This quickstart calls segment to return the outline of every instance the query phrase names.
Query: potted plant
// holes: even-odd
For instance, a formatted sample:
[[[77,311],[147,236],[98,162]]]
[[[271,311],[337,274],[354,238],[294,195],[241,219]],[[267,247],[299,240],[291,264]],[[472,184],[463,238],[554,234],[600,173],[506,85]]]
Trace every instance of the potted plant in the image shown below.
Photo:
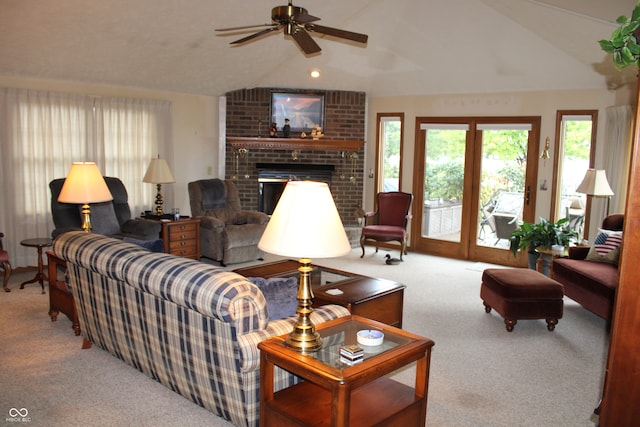
[[[614,30],[609,39],[605,39],[598,41],[602,50],[613,55],[613,61],[616,68],[620,70],[632,64],[639,65],[640,55],[639,31],[640,25],[640,2],[639,0],[634,9],[630,18],[624,15],[619,17],[616,21],[620,26]]]
[[[557,245],[564,247],[569,246],[572,241],[578,238],[578,233],[570,228],[568,218],[563,218],[555,222],[553,222],[541,217],[540,222],[536,224],[524,222],[510,235],[510,249],[515,256],[518,251],[526,249],[528,254],[528,266],[532,269],[536,270],[536,265],[539,255],[535,250],[538,247],[551,247]],[[543,273],[545,273],[543,265]]]

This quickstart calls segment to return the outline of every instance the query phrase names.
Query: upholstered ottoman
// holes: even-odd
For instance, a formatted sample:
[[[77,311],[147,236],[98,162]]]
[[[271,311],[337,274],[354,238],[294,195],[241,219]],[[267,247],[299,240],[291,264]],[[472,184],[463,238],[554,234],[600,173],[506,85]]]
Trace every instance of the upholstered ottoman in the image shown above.
[[[556,325],[563,314],[563,285],[534,270],[523,268],[493,268],[484,270],[482,277],[480,296],[483,301],[486,313],[490,313],[493,307],[504,319],[507,331],[511,332],[518,320],[531,319],[546,319],[548,331],[553,331]]]

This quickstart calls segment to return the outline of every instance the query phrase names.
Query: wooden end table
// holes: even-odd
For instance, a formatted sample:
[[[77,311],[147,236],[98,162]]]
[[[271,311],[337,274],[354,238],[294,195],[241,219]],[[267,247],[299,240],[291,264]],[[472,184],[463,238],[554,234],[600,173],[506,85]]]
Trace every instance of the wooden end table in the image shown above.
[[[406,286],[400,283],[388,280],[369,277],[353,273],[312,264],[313,269],[310,275],[311,286],[314,294],[313,307],[329,304],[336,304],[347,308],[354,315],[362,316],[400,328],[402,327],[404,290]],[[283,277],[298,276],[299,261],[283,260],[234,270],[233,271],[246,277]],[[336,295],[331,293],[335,288],[343,293]]]
[[[200,259],[200,218],[182,218],[178,220],[160,220],[162,227],[160,237],[162,238],[164,246],[164,252],[175,255],[193,259],[199,261]]]
[[[24,286],[28,284],[38,282],[41,286],[42,290],[42,294],[45,294],[44,285],[44,281],[48,279],[44,272],[43,261],[43,248],[52,246],[52,239],[48,238],[33,238],[29,239],[21,240],[20,245],[28,247],[33,247],[37,248],[38,258],[37,272],[34,278],[30,280],[24,282],[20,285],[20,289],[24,289]]]
[[[425,426],[426,420],[428,382],[431,350],[434,344],[432,340],[359,316],[347,316],[320,325],[316,328],[323,340],[323,347],[316,352],[301,353],[284,345],[285,335],[269,339],[257,344],[261,354],[260,375],[260,425],[281,427],[292,426],[330,426],[341,427],[363,425],[400,425],[404,427]],[[365,348],[364,360],[352,366],[340,361],[338,350],[341,345],[357,344],[356,332],[363,329],[375,329],[384,332],[384,343],[378,346]],[[293,386],[274,392],[274,366],[282,368],[306,380]],[[415,361],[416,375],[414,388],[385,376]]]

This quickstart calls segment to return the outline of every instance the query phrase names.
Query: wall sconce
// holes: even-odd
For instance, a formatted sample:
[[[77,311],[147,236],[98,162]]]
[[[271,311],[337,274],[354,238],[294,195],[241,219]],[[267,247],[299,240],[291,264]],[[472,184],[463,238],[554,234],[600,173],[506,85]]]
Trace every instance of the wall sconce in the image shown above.
[[[547,137],[545,142],[545,146],[541,154],[540,158],[545,160],[550,158],[549,149],[550,151],[550,141],[549,137]]]

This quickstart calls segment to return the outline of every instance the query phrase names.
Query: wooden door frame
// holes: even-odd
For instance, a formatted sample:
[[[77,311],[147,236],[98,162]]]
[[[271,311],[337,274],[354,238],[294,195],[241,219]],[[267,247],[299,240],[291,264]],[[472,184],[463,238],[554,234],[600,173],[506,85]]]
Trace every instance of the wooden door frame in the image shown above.
[[[430,239],[428,247],[421,246],[421,226],[414,220],[411,233],[412,250],[423,253],[454,258],[475,260],[484,253],[488,253],[488,249],[483,251],[472,245],[470,239],[475,239],[477,235],[477,222],[472,222],[473,213],[478,211],[479,176],[481,161],[481,146],[477,142],[477,124],[509,124],[530,123],[531,128],[527,150],[527,170],[533,171],[528,175],[529,181],[524,182],[528,201],[523,208],[523,219],[534,222],[537,188],[538,155],[540,144],[541,116],[502,116],[430,117],[415,117],[415,150],[413,184],[414,198],[412,212],[413,218],[422,218],[421,210],[424,204],[424,167],[420,164],[424,162],[425,152],[424,140],[426,131],[421,129],[422,123],[466,124],[470,126],[466,139],[465,164],[465,176],[462,193],[471,195],[471,203],[465,205],[463,200],[461,239],[459,243]],[[507,265],[520,266],[527,266],[526,254],[520,254],[516,257],[509,251],[501,251],[490,258],[491,262]],[[470,170],[471,178],[466,175]],[[457,249],[452,250],[455,244]]]

